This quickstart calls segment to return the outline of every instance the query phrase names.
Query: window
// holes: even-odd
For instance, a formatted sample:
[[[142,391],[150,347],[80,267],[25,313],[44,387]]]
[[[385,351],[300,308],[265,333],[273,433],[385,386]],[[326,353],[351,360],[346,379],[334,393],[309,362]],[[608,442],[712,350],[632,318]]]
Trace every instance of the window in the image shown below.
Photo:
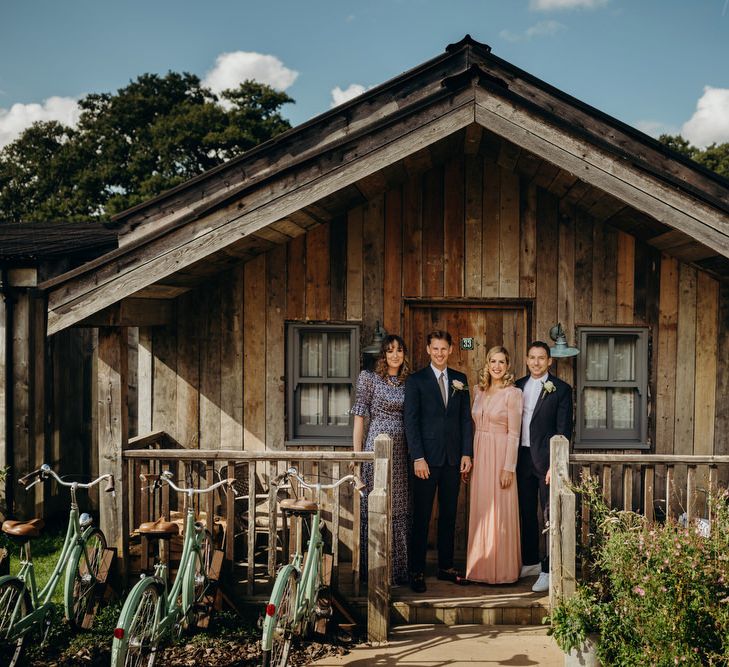
[[[288,440],[312,438],[323,439],[342,439],[351,442],[352,422],[350,413],[359,365],[358,343],[359,337],[358,327],[343,325],[314,325],[290,324],[288,331],[288,411]]]
[[[648,330],[644,328],[613,328],[579,327],[578,333],[581,352],[577,367],[577,401],[576,448],[647,448],[647,387],[648,365]]]

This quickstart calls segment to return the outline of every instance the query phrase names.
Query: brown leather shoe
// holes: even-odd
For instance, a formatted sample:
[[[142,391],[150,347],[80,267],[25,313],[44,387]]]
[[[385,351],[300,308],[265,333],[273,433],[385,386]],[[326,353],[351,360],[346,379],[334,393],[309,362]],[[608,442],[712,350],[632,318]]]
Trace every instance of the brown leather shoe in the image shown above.
[[[410,586],[413,591],[417,593],[422,593],[426,591],[426,587],[424,574],[421,572],[417,572],[415,573],[411,573],[410,580]]]

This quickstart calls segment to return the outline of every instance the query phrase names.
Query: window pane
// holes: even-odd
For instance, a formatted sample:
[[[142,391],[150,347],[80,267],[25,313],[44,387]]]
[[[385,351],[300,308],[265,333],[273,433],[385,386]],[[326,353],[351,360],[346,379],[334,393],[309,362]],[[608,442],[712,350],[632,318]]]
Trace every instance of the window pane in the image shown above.
[[[590,429],[607,428],[607,389],[599,388],[586,388],[583,395],[584,399],[584,427]]]
[[[327,424],[333,426],[347,426],[350,422],[350,406],[351,402],[350,393],[350,386],[342,384],[336,384],[334,385],[329,385],[328,400],[328,413]]]
[[[628,388],[629,389],[613,389],[612,402],[612,410],[613,428],[618,429],[631,430],[635,428],[635,418],[636,390]]]
[[[349,332],[330,332],[328,336],[328,377],[336,377],[338,378],[350,376],[350,337]]]
[[[636,338],[625,336],[615,337],[614,344],[614,380],[619,381],[634,381],[636,373],[635,364]]]
[[[589,336],[587,341],[586,362],[586,380],[591,381],[608,380],[609,341],[609,337],[605,336]]]
[[[321,333],[301,333],[300,362],[300,375],[303,377],[322,377],[322,357],[323,350]]]
[[[322,424],[323,420],[323,389],[322,385],[314,384],[308,384],[299,386],[299,423],[302,425],[313,426]]]

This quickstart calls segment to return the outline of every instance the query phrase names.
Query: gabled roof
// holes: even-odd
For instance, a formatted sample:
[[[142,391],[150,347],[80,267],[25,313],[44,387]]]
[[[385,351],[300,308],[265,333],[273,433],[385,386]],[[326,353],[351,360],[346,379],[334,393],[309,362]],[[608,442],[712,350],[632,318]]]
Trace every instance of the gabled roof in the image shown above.
[[[700,257],[729,256],[729,182],[638,131],[564,93],[492,54],[490,47],[467,36],[439,56],[310,121],[279,136],[229,162],[117,216],[114,222],[120,234],[119,249],[42,285],[49,291],[49,333],[68,326],[130,295],[142,293],[152,285],[188,285],[209,266],[232,258],[248,258],[275,243],[283,243],[325,218],[327,209],[358,195],[355,187],[425,148],[476,125],[560,169],[655,222],[664,237],[665,247],[697,243]]]

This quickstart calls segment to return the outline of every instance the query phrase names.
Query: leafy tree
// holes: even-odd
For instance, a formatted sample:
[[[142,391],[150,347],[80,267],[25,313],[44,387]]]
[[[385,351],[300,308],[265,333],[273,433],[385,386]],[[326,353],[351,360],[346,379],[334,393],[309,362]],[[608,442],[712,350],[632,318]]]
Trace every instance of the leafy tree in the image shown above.
[[[289,122],[280,115],[281,106],[294,101],[288,96],[256,81],[246,81],[236,89],[224,91],[219,98],[202,85],[198,77],[187,73],[170,72],[164,76],[146,73],[115,93],[91,94],[80,101],[81,115],[76,129],[53,122],[36,123],[0,152],[0,219],[20,221],[105,218],[156,195],[237,155],[289,128]]]
[[[714,143],[703,149],[694,146],[680,135],[668,135],[664,134],[659,137],[659,141],[675,151],[688,157],[725,178],[729,179],[729,142],[720,144]]]

